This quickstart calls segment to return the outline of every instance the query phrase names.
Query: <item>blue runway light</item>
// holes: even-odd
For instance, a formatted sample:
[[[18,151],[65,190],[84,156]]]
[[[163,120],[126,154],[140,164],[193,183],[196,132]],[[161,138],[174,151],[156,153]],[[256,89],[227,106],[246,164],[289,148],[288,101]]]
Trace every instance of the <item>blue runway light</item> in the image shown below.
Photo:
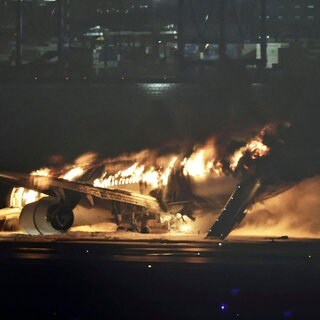
[[[228,309],[228,305],[224,304],[226,303],[221,303],[220,306],[220,311],[224,312],[225,311]]]

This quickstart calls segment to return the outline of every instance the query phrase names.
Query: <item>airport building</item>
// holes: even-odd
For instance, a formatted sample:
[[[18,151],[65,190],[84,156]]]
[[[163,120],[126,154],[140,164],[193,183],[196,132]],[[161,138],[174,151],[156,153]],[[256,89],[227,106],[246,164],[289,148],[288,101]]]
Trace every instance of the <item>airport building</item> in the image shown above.
[[[92,1],[82,0],[7,0],[0,2],[0,64],[14,66],[17,61],[17,50],[21,51],[20,61],[24,64],[40,58],[45,54],[55,61],[64,54],[64,60],[75,59],[74,69],[79,68],[84,62],[94,75],[119,68],[126,70],[131,67],[142,66],[146,69],[160,65],[162,70],[164,65],[170,69],[177,63],[183,51],[185,61],[214,61],[219,59],[221,55],[220,46],[225,46],[226,56],[232,59],[241,59],[250,63],[261,59],[262,38],[266,43],[267,68],[272,68],[281,62],[285,62],[286,58],[293,60],[302,53],[303,59],[309,59],[310,55],[317,60],[320,40],[320,2],[313,0],[235,0],[221,1],[203,0],[199,1],[189,0],[96,0]],[[20,2],[22,18],[17,19]],[[21,45],[19,50],[16,44],[20,41]],[[185,49],[179,51],[179,45]],[[56,50],[56,58],[52,52]],[[20,28],[17,21],[21,22]],[[294,50],[288,50],[293,46]]]

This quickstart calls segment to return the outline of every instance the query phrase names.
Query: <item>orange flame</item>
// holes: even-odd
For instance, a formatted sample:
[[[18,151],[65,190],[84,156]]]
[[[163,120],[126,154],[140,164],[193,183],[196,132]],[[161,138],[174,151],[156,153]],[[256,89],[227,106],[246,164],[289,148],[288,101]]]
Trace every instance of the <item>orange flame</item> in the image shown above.
[[[261,136],[257,136],[247,142],[246,146],[240,148],[240,149],[236,150],[234,154],[231,156],[230,163],[230,169],[234,171],[237,167],[241,158],[248,152],[250,153],[251,159],[255,159],[260,158],[266,155],[270,152],[270,148],[264,144],[263,144]]]
[[[144,150],[138,153],[131,155],[122,155],[115,159],[110,159],[105,161],[105,171],[101,176],[94,179],[92,184],[97,187],[108,188],[118,188],[125,185],[145,185],[152,189],[159,188],[167,185],[169,177],[175,167],[181,167],[184,175],[191,177],[195,181],[202,181],[208,178],[216,178],[225,175],[223,163],[217,156],[214,140],[210,139],[205,145],[196,148],[194,152],[188,157],[184,157],[180,154],[172,154],[167,156],[157,157],[155,151]],[[68,180],[75,181],[85,173],[88,169],[96,165],[96,155],[93,153],[88,153],[75,160],[73,166],[66,166],[58,173],[51,169],[45,168],[37,170],[31,173],[32,175],[45,176],[53,176]],[[230,158],[230,170],[235,171],[241,158],[248,152],[253,160],[267,155],[270,151],[269,147],[262,142],[263,129],[260,134],[249,140],[245,146],[237,150]],[[14,188],[11,195],[10,205],[21,207],[30,202],[40,199],[43,195],[40,193],[20,188]]]

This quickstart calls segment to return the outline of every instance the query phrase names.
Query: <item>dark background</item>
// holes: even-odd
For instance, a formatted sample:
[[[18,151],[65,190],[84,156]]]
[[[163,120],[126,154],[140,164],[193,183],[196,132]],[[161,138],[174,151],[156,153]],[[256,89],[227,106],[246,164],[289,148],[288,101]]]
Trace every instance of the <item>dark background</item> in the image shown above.
[[[52,156],[61,156],[63,163],[71,163],[80,155],[88,151],[97,152],[101,159],[147,148],[156,149],[186,150],[214,135],[222,145],[232,137],[241,140],[256,134],[265,124],[273,121],[288,120],[294,125],[290,142],[290,154],[283,153],[281,169],[304,169],[298,179],[318,173],[319,141],[319,80],[317,59],[308,62],[305,55],[302,60],[299,49],[286,70],[257,68],[253,73],[241,62],[228,59],[195,67],[196,72],[189,72],[194,66],[188,66],[170,82],[161,75],[150,78],[122,78],[120,73],[113,79],[73,76],[67,79],[60,69],[53,75],[37,76],[32,69],[25,73],[11,66],[1,73],[0,94],[0,171],[28,172],[43,166],[52,165]],[[8,315],[32,318],[82,319],[87,318],[157,318],[264,319],[318,319],[319,285],[319,246],[296,242],[292,247],[288,241],[283,246],[267,239],[263,245],[232,245],[216,255],[218,244],[208,243],[207,260],[190,265],[188,261],[197,252],[197,244],[186,244],[186,260],[179,260],[183,251],[179,243],[174,251],[172,260],[166,263],[161,255],[151,272],[147,265],[150,260],[147,249],[150,244],[143,244],[139,249],[128,252],[129,244],[97,243],[62,242],[58,239],[44,243],[19,243],[14,237],[0,246],[2,283],[1,300]],[[280,37],[312,46],[312,55],[317,49],[317,32],[299,32],[301,24],[288,24],[295,16],[293,4],[283,1],[290,9]],[[32,42],[50,34],[56,36],[57,16],[54,12],[47,31],[33,38],[33,30],[39,28],[32,16],[43,10],[28,3],[29,24],[25,39]],[[96,11],[89,11],[84,22],[80,18],[86,11],[87,1],[79,1],[80,5],[72,7],[79,12],[73,15],[73,32],[82,34],[97,21]],[[199,40],[218,41],[217,26],[217,15],[213,15],[207,39]],[[258,43],[258,12],[255,12],[248,38]],[[10,42],[15,29],[15,14],[8,14],[5,26]],[[114,17],[100,18],[99,22],[110,21],[103,27],[118,26],[120,20]],[[189,40],[198,38],[189,10]],[[229,16],[231,39],[240,36],[235,30],[235,17]],[[1,186],[1,207],[5,206],[5,199],[10,187]],[[202,19],[206,13],[206,0],[199,8]],[[221,302],[231,307],[227,313],[221,312]],[[48,15],[53,9],[54,4],[46,4]],[[276,26],[277,13],[269,25]],[[240,288],[240,294],[232,294],[230,290]],[[247,10],[241,17],[246,19],[251,12]],[[316,18],[312,25],[315,31],[318,23]],[[176,21],[178,15],[173,15],[169,22]],[[133,29],[139,19],[132,20]],[[163,243],[164,248],[168,250],[169,244]],[[281,179],[293,178],[285,175]],[[305,41],[306,34],[311,37]]]

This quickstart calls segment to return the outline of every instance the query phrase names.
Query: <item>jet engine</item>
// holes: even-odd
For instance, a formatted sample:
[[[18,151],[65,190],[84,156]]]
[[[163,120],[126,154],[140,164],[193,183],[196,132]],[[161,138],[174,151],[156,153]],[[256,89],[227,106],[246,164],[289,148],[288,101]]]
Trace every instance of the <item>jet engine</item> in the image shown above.
[[[62,233],[68,230],[73,224],[74,219],[74,215],[71,207],[62,204],[58,199],[51,197],[46,197],[34,202],[26,205],[22,210],[20,216],[19,223],[21,228],[27,233],[32,235],[53,234]]]

